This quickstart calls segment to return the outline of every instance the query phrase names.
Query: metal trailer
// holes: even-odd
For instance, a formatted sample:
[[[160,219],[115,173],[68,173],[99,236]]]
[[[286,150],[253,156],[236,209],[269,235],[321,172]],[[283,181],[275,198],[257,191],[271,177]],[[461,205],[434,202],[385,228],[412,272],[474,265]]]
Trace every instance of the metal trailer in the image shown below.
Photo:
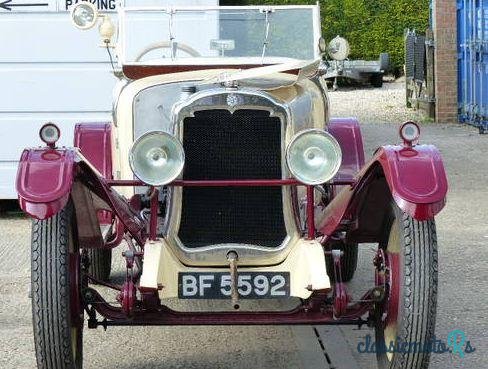
[[[17,199],[14,183],[21,151],[26,147],[39,145],[38,130],[44,123],[51,120],[60,126],[63,135],[60,141],[61,145],[72,146],[74,129],[76,122],[111,121],[112,100],[111,95],[117,80],[110,71],[111,67],[106,49],[96,47],[100,42],[98,32],[80,32],[73,27],[70,21],[69,10],[81,0],[0,0],[0,78],[2,82],[0,92],[0,200]],[[218,0],[157,0],[167,5],[218,5]],[[118,0],[89,0],[103,12],[115,10]]]
[[[327,71],[324,77],[327,80],[333,80],[333,90],[337,90],[337,80],[340,78],[350,79],[362,83],[370,83],[374,87],[380,88],[383,84],[383,77],[389,68],[389,54],[385,53],[382,53],[377,61],[354,60],[330,60],[326,61]]]
[[[326,48],[329,59],[324,61],[323,68],[325,68],[324,80],[333,80],[333,91],[337,90],[338,86],[337,82],[339,78],[345,78],[354,80],[361,83],[370,83],[375,87],[382,87],[383,83],[383,75],[389,70],[390,58],[389,53],[382,53],[377,61],[349,60],[350,48],[349,42],[345,38],[338,35],[330,41]]]
[[[458,91],[459,113],[460,121],[473,125],[479,128],[481,134],[488,132],[488,0],[458,0]]]

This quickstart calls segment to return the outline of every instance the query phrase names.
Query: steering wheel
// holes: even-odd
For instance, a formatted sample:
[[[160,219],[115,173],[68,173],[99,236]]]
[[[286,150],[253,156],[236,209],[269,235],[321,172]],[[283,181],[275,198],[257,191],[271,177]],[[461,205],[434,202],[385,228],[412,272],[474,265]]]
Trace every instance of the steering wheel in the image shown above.
[[[139,62],[146,54],[154,50],[158,49],[162,49],[171,48],[171,41],[161,41],[163,42],[158,42],[151,44],[144,49],[139,53],[135,59],[135,62]],[[191,47],[185,44],[177,42],[174,42],[176,48],[185,52],[193,57],[200,57],[201,55],[200,53]]]

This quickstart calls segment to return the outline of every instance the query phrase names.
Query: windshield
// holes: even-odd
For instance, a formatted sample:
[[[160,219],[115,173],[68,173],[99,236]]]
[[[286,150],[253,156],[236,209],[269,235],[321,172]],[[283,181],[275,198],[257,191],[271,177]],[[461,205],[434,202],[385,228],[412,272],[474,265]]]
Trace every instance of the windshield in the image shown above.
[[[186,8],[126,7],[121,9],[119,44],[122,63],[161,64],[231,64],[235,63],[256,64],[272,64],[292,59],[309,60],[318,58],[317,46],[320,35],[318,23],[318,8],[314,6],[303,6],[299,7],[254,7]]]

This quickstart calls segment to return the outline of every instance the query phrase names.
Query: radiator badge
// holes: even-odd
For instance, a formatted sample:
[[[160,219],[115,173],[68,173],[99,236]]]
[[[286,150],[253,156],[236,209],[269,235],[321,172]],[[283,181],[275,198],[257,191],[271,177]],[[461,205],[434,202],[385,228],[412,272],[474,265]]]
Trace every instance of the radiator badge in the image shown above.
[[[227,97],[227,105],[231,107],[234,107],[239,104],[239,97],[237,95],[233,94],[229,94]]]

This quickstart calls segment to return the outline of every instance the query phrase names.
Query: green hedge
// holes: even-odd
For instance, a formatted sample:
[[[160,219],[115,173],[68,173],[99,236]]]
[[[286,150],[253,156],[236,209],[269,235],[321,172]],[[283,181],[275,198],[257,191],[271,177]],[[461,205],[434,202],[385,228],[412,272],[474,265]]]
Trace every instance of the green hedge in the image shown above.
[[[338,35],[345,37],[351,43],[351,58],[356,59],[376,60],[382,52],[390,53],[392,65],[397,71],[401,69],[404,63],[404,29],[409,28],[423,31],[428,27],[429,19],[429,0],[321,0],[322,33],[324,38],[328,41]],[[283,5],[316,4],[314,0],[247,0],[237,1],[227,0],[220,2],[224,5],[255,4],[279,4]]]

